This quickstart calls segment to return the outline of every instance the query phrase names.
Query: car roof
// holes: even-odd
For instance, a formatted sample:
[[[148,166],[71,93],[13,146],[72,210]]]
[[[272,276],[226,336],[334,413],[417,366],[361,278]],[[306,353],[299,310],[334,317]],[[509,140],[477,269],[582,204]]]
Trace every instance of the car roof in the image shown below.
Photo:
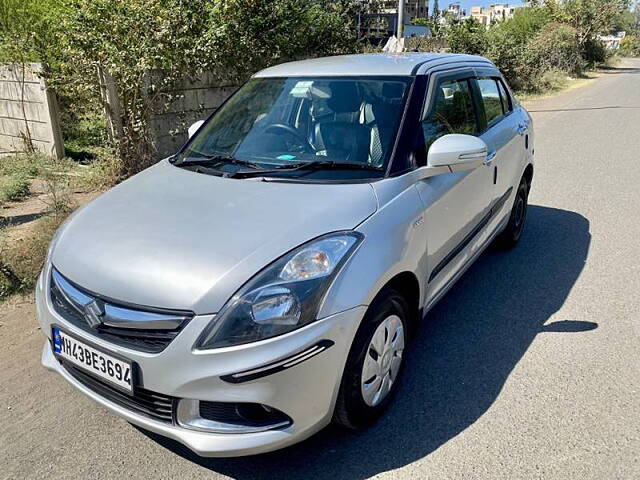
[[[416,52],[414,53],[379,53],[332,56],[285,63],[273,66],[258,72],[253,77],[285,77],[308,76],[396,76],[423,75],[433,68],[444,65],[457,66],[469,65],[495,67],[490,61],[483,57],[470,55],[443,53],[428,53]]]

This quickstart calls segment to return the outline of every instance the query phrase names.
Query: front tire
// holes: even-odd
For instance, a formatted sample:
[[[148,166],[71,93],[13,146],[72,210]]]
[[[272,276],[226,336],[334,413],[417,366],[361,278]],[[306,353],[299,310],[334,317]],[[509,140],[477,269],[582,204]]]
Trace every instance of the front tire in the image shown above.
[[[382,291],[371,304],[356,335],[347,360],[334,413],[334,423],[352,429],[360,428],[375,421],[383,414],[398,388],[402,370],[408,322],[408,306],[404,297],[395,290],[389,289]]]
[[[507,250],[515,247],[521,238],[525,223],[528,206],[528,195],[529,187],[526,180],[523,177],[518,188],[510,216],[506,227],[498,236],[495,241],[495,245],[500,249]]]

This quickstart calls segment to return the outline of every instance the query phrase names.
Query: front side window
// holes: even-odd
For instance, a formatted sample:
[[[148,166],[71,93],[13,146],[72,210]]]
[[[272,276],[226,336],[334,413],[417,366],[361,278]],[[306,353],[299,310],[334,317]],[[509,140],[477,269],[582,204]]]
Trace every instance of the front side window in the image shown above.
[[[288,167],[314,162],[332,163],[332,174],[339,175],[335,164],[354,164],[365,167],[361,171],[378,169],[383,172],[390,158],[412,81],[412,77],[296,77],[292,78],[254,78],[246,84],[218,110],[198,134],[176,158],[182,162],[192,163],[212,157],[221,156],[271,169],[273,175],[278,175],[277,168],[284,172]]]
[[[423,121],[422,126],[427,149],[436,139],[444,135],[453,133],[474,135],[477,130],[477,124],[470,85],[468,80],[447,80],[437,85],[434,93],[435,97],[427,118]]]
[[[494,78],[478,78],[477,83],[480,91],[485,113],[486,125],[490,126],[496,123],[504,114],[502,101],[497,82]]]

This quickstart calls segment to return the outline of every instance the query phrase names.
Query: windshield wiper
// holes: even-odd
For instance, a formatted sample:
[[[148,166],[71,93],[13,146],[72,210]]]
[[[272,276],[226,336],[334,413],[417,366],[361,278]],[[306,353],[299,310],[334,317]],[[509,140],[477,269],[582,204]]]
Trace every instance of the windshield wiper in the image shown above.
[[[339,162],[327,160],[317,160],[319,161],[302,162],[269,169],[263,169],[240,171],[234,172],[232,178],[246,178],[254,176],[261,176],[266,174],[306,170],[360,170],[375,171],[382,172],[381,168],[366,164],[351,162]]]
[[[243,166],[247,166],[256,169],[262,169],[262,167],[257,163],[238,159],[229,155],[210,155],[212,156],[197,157],[193,159],[183,160],[176,166],[203,165],[210,165],[226,163]]]

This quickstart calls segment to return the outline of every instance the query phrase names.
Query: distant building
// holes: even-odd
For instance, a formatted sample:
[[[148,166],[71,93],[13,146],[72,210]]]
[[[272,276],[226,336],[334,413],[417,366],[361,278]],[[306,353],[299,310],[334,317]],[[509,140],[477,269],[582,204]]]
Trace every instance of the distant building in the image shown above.
[[[490,19],[497,21],[503,21],[507,19],[512,18],[515,13],[516,7],[510,7],[509,4],[493,4],[489,6],[489,10],[492,18]]]
[[[479,23],[487,26],[493,22],[500,22],[512,18],[518,8],[522,8],[522,6],[511,6],[505,3],[498,3],[496,4],[492,4],[486,8],[479,6],[472,6],[470,10],[470,16]]]
[[[443,15],[453,19],[459,21],[463,20],[466,16],[466,11],[461,8],[461,4],[456,2],[457,3],[451,3],[446,10],[443,11]]]
[[[470,17],[479,23],[488,26],[491,22],[491,18],[489,13],[484,10],[481,6],[472,6],[470,10]]]
[[[405,21],[409,22],[412,18],[428,18],[429,10],[428,6],[429,0],[405,0]],[[382,12],[386,14],[392,14],[397,13],[398,1],[396,0],[383,0],[381,7]]]
[[[620,44],[626,35],[626,31],[621,31],[623,32],[618,32],[614,35],[598,35],[597,38],[604,44],[606,49],[612,50],[616,50],[620,48]]]

